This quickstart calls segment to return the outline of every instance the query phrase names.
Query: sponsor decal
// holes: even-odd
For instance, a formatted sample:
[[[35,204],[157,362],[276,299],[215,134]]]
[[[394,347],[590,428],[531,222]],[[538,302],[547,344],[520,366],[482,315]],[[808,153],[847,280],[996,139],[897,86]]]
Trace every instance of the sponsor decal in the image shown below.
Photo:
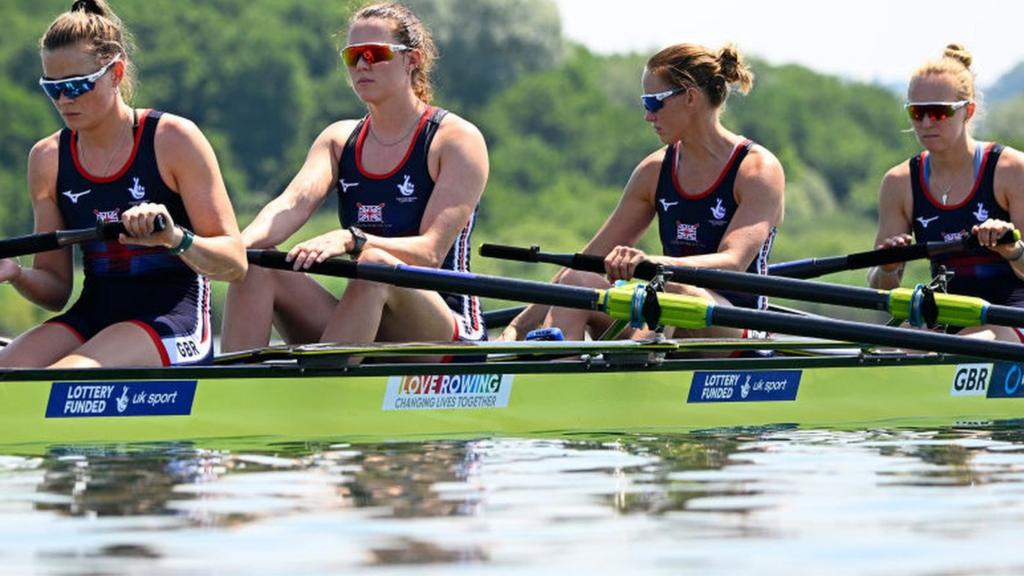
[[[664,199],[658,199],[662,206],[663,211],[667,212],[672,206],[679,204],[679,201],[668,201]]]
[[[411,177],[405,173],[403,183],[397,186],[399,193],[403,196],[409,197],[413,195],[415,191],[415,185],[411,181]]]
[[[985,364],[963,364],[957,365],[950,391],[951,396],[986,396],[990,380],[993,370],[993,364],[987,363]]]
[[[986,395],[989,398],[1024,398],[1024,365],[1013,363],[1005,363],[1001,362],[994,365],[988,388]]]
[[[338,181],[342,188],[342,194],[347,193],[348,189],[352,187],[359,186],[360,183],[358,181],[352,182],[346,182],[344,178],[343,178]]]
[[[989,214],[985,207],[983,203],[979,202],[977,205],[977,210],[972,213],[975,217],[978,222],[984,222],[989,218]]]
[[[418,375],[394,376],[389,378],[382,408],[386,411],[399,410],[431,410],[456,409],[507,408],[512,387],[513,375],[485,374],[436,374],[434,375]]]
[[[926,218],[922,216],[917,218],[917,220],[923,228],[927,229],[930,223],[938,219],[940,216],[934,216],[930,218]]]
[[[190,415],[197,383],[194,379],[167,381],[52,382],[45,418],[108,417]]]
[[[141,200],[145,197],[146,193],[145,187],[140,184],[140,179],[137,177],[133,177],[133,185],[131,188],[127,188],[134,200]]]
[[[91,193],[91,189],[88,189],[81,192],[75,193],[71,190],[64,191],[62,194],[71,200],[72,204],[77,204],[79,198],[84,195]]]
[[[693,374],[687,403],[792,401],[796,399],[802,372],[798,370],[782,370],[779,371],[698,371]]]
[[[720,198],[716,200],[716,205],[710,209],[712,215],[716,220],[720,221],[724,219],[727,212],[722,203],[722,201]]]

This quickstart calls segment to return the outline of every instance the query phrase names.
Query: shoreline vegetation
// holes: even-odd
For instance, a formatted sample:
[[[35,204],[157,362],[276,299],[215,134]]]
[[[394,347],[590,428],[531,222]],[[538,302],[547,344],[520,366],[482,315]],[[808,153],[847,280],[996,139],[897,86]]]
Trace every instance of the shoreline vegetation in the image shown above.
[[[563,39],[557,8],[548,0],[413,0],[408,3],[436,33],[440,49],[435,104],[457,110],[481,128],[490,149],[491,175],[480,210],[473,243],[537,244],[547,251],[578,251],[613,208],[634,164],[659,145],[638,104],[639,78],[647,54],[599,56]],[[346,87],[335,35],[356,5],[335,0],[252,0],[113,2],[139,44],[140,86],[135,105],[193,117],[213,143],[242,227],[250,221],[259,206],[278,193],[296,171],[318,130],[336,119],[361,117],[364,108]],[[787,173],[786,218],[777,238],[771,262],[865,251],[873,247],[879,183],[886,169],[919,150],[902,108],[903,97],[881,86],[852,82],[795,65],[770,65],[749,54],[756,79],[750,96],[732,95],[726,108],[727,122],[739,132],[776,151]],[[9,6],[7,32],[0,41],[0,203],[0,231],[4,238],[31,233],[32,219],[24,173],[27,155],[35,141],[61,128],[61,122],[34,82],[39,77],[38,37],[55,15],[66,9],[69,1],[41,0]],[[987,91],[994,96],[975,135],[1024,149],[1024,62]],[[0,285],[0,334],[12,336],[52,315],[24,301],[10,285]],[[550,279],[556,269],[475,257],[473,271],[533,279]],[[292,243],[337,226],[336,207],[329,199]],[[864,270],[826,276],[821,280],[864,286]],[[927,266],[919,262],[911,264],[905,284],[927,281]],[[215,282],[214,309],[217,328],[226,286]],[[641,243],[646,250],[657,251],[653,230]],[[341,279],[324,282],[340,289]],[[505,304],[486,302],[491,309]]]

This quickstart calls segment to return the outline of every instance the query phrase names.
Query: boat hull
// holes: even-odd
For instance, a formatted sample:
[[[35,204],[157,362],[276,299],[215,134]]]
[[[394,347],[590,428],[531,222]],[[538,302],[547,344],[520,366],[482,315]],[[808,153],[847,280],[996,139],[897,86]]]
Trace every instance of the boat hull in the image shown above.
[[[0,444],[106,443],[224,439],[250,437],[368,440],[461,436],[673,431],[742,426],[797,425],[806,427],[937,426],[980,424],[1024,418],[1021,365],[939,357],[850,357],[839,357],[650,361],[625,358],[621,362],[589,361],[376,365],[353,368],[322,368],[296,365],[146,370],[42,371],[8,371],[0,378]]]

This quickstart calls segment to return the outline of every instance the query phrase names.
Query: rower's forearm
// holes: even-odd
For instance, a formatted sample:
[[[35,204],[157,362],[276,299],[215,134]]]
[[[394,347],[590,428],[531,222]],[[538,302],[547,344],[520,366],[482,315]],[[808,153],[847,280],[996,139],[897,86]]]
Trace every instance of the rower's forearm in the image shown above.
[[[183,262],[196,272],[213,280],[232,282],[240,280],[244,277],[247,270],[247,263],[244,246],[238,238],[231,236],[203,237],[195,236],[192,245],[179,255]]]
[[[24,297],[31,302],[50,311],[59,311],[66,305],[71,293],[71,285],[56,274],[45,270],[30,268],[22,268],[20,275],[15,279],[11,281],[11,285]]]
[[[312,210],[308,210],[302,205],[293,203],[285,198],[278,197],[264,207],[241,234],[245,247],[266,249],[273,248],[286,240],[300,228],[312,214]]]

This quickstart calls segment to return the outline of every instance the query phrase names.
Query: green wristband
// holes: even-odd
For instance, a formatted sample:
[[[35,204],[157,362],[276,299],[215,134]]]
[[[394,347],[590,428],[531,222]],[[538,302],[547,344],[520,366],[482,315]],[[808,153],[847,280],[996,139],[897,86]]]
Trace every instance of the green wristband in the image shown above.
[[[175,247],[169,250],[169,254],[176,256],[180,255],[190,248],[192,246],[194,239],[194,234],[189,230],[180,226],[176,227],[183,232],[183,236],[179,244]]]

